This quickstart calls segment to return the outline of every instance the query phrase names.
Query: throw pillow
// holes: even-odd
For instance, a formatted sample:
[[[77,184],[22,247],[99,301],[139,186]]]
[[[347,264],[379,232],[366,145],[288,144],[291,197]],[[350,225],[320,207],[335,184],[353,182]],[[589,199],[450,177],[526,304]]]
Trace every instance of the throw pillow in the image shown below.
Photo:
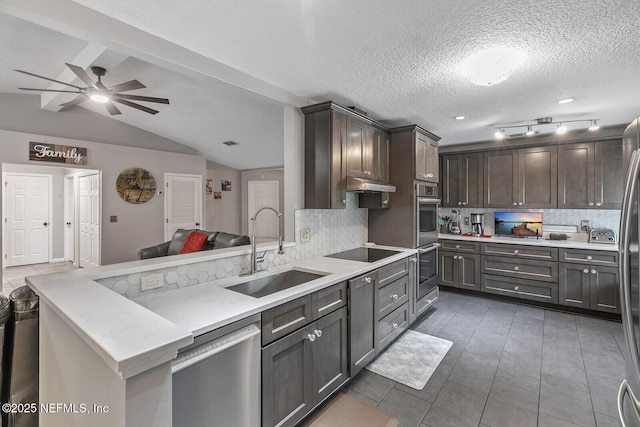
[[[208,235],[194,230],[188,236],[181,250],[180,249],[180,254],[195,252],[202,250],[205,245],[207,241]]]

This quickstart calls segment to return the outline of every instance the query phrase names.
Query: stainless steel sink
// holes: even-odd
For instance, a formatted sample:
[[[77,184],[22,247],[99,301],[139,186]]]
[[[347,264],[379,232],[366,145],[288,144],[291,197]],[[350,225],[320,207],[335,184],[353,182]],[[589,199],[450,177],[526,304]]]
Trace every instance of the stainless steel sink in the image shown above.
[[[229,287],[227,289],[257,298],[263,297],[298,285],[323,277],[325,274],[318,274],[294,269],[282,273],[253,280]]]

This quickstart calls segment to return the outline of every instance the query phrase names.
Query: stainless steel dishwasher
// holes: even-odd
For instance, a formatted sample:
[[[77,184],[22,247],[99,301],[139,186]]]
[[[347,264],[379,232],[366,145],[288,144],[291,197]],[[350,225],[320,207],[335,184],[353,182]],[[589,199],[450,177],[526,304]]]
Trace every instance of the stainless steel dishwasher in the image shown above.
[[[172,373],[173,427],[254,427],[260,425],[261,407],[260,315],[255,315],[211,332],[196,337],[193,344],[180,350],[177,357],[172,364]]]

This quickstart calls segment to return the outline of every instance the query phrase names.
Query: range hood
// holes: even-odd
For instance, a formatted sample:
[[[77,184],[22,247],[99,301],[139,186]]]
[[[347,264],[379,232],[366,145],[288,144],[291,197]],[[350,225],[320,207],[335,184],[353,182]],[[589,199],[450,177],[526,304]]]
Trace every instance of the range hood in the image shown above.
[[[347,177],[347,191],[354,192],[396,192],[396,186],[389,184],[385,184],[381,183],[381,182],[352,177]]]

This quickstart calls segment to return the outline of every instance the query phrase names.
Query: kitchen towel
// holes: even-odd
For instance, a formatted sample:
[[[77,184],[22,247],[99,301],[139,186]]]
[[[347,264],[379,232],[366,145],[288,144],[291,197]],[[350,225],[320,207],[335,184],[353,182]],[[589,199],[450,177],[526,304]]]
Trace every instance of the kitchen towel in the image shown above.
[[[453,343],[450,341],[411,330],[408,330],[382,354],[365,368],[370,371],[398,382],[420,391],[425,385]]]

